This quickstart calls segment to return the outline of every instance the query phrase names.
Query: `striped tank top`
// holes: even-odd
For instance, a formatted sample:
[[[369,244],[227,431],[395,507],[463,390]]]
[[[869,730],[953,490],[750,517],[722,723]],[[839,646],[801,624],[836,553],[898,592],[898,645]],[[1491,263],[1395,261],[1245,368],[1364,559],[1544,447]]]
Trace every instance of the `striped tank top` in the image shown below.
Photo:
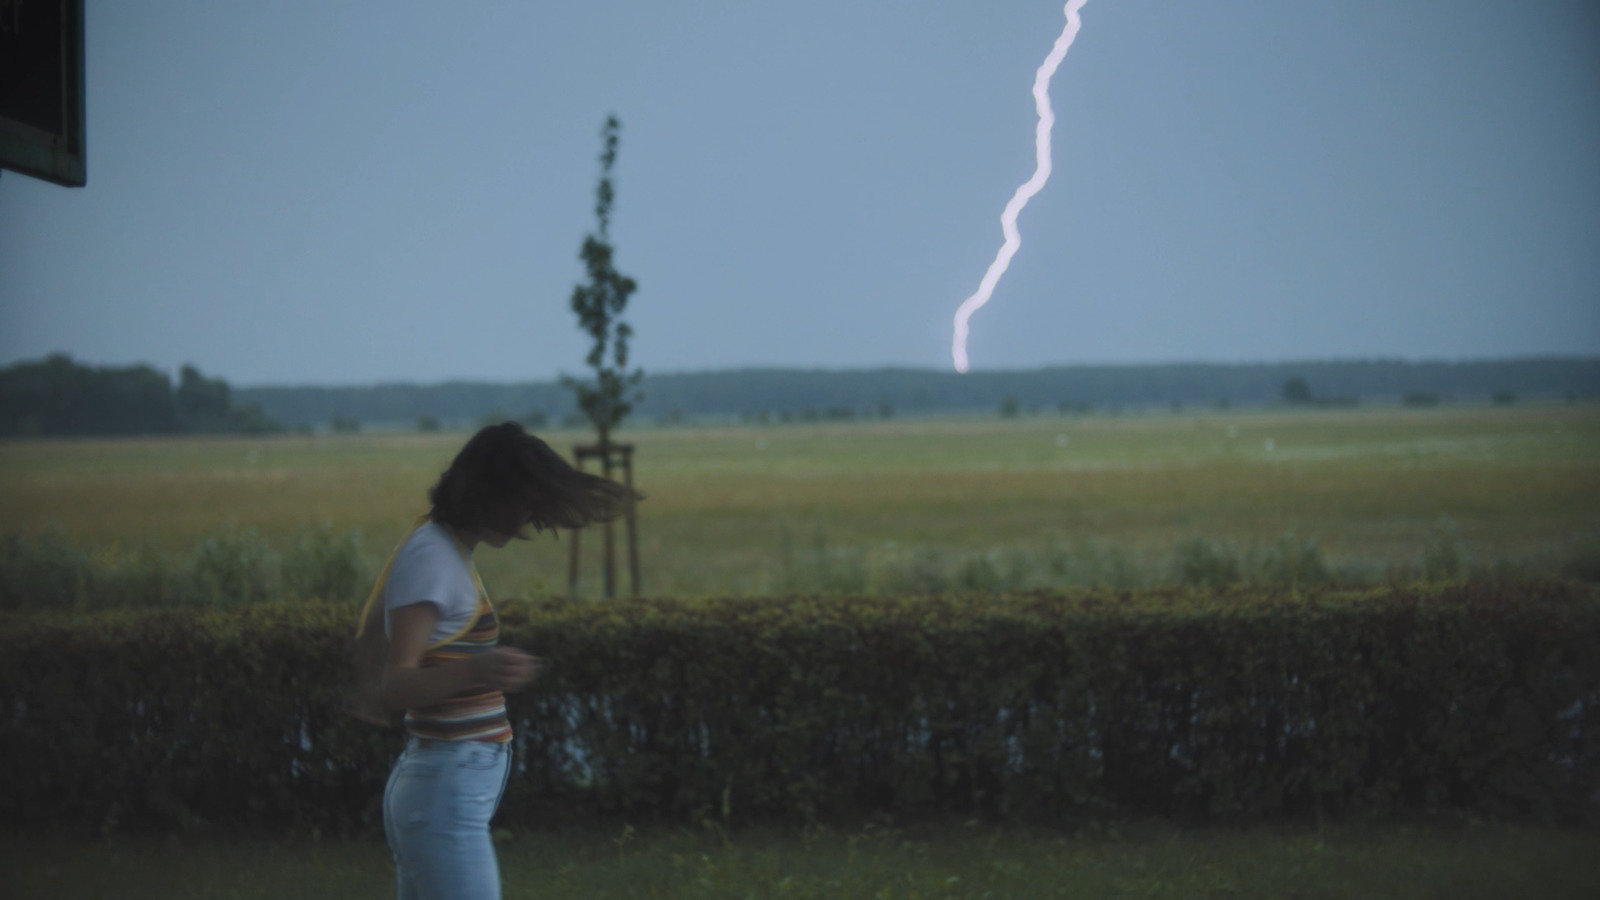
[[[508,742],[512,736],[502,691],[472,687],[441,702],[424,707],[407,709],[404,722],[407,732],[419,738],[434,740]],[[457,544],[473,580],[476,591],[476,606],[472,617],[458,632],[427,647],[419,664],[424,669],[470,658],[473,654],[486,652],[497,646],[499,637],[498,620],[483,583],[466,549]],[[379,576],[361,619],[364,628],[374,604],[381,601],[398,546]],[[426,515],[418,519],[416,528],[430,521]]]

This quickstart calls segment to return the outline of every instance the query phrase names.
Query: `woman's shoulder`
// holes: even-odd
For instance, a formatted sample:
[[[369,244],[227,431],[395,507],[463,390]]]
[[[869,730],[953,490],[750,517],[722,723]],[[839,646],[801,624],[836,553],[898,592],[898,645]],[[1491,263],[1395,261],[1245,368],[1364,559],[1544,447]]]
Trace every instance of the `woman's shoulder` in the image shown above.
[[[391,571],[391,579],[411,580],[424,573],[431,573],[436,577],[446,574],[470,579],[470,573],[455,540],[448,530],[432,522],[427,522],[415,529],[402,545],[396,555]]]
[[[432,521],[427,521],[412,531],[400,548],[399,554],[417,556],[446,555],[459,560],[462,554],[454,538],[446,528]]]

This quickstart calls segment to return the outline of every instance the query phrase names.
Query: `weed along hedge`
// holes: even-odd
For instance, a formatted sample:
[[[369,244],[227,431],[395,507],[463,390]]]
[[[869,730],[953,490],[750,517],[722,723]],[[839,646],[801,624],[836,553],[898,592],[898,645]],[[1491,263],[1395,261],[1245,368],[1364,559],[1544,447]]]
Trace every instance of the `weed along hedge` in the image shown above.
[[[1118,813],[1221,820],[1352,815],[1444,807],[1559,820],[1582,815],[1600,780],[1600,592],[1564,582],[1312,592],[1086,592],[896,598],[818,597],[501,604],[505,640],[548,658],[547,676],[511,702],[518,752],[500,821],[515,827],[606,816],[633,822],[816,820],[885,810],[899,816],[958,814],[1047,822]],[[354,608],[319,604],[0,618],[0,750],[8,764],[0,804],[18,822],[66,822],[98,828],[248,827],[275,830],[367,831],[377,827],[382,786],[400,738],[344,718],[338,709]]]

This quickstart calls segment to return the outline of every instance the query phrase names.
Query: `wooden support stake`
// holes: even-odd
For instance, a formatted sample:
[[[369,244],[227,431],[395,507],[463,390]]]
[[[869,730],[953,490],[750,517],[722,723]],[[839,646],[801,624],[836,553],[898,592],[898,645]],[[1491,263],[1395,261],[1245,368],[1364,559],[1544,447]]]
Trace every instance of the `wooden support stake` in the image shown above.
[[[615,581],[614,538],[612,522],[608,520],[604,524],[603,579],[605,599],[612,599],[615,594]],[[612,464],[611,455],[607,447],[602,447],[601,463],[603,476],[608,480],[612,480]]]
[[[596,444],[574,446],[575,468],[582,472],[585,460],[592,457],[600,460],[602,475],[608,479],[613,478],[613,455],[617,456],[623,471],[624,484],[631,489],[633,485],[632,458],[633,445],[629,444]],[[627,511],[626,534],[631,592],[634,597],[639,596],[641,580],[638,555],[636,513],[631,503]],[[615,541],[612,521],[604,524],[603,549],[603,580],[604,596],[609,599],[615,595]],[[576,597],[580,565],[580,532],[574,530],[571,534],[571,545],[568,570],[568,597]]]
[[[627,511],[627,537],[629,552],[630,581],[632,596],[636,598],[641,594],[641,580],[637,541],[636,504],[630,504]],[[630,490],[634,487],[631,446],[623,458],[625,484]]]

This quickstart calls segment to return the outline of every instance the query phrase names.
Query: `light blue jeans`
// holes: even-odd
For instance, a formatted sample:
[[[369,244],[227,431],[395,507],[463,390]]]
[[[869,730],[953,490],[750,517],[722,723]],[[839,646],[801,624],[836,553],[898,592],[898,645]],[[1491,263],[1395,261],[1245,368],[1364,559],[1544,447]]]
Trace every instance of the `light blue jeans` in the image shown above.
[[[510,744],[475,741],[427,741],[411,736],[388,781],[383,804],[386,835],[397,866],[399,900],[498,900],[501,896],[500,877],[488,824],[501,798],[510,769]]]

